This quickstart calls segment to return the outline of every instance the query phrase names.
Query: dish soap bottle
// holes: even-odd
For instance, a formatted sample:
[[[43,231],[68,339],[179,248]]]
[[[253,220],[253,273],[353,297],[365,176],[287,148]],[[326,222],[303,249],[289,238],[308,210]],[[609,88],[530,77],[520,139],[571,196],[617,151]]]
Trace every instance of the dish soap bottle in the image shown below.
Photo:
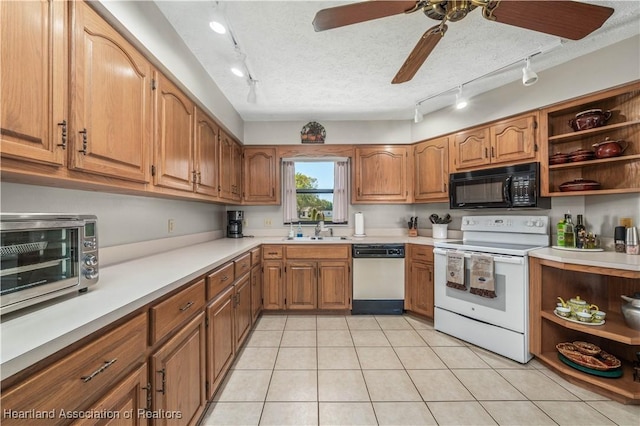
[[[295,235],[294,233],[293,224],[291,221],[290,226],[290,228],[288,236],[288,238],[292,239],[292,237],[293,239]]]
[[[576,248],[575,237],[575,231],[574,226],[570,212],[565,215],[564,236],[564,243],[565,247],[572,248]]]
[[[561,247],[565,247],[565,218],[563,218],[558,222],[557,227],[557,246]]]
[[[299,237],[303,237],[303,234],[300,222],[298,224],[297,231],[297,235],[295,236]]]

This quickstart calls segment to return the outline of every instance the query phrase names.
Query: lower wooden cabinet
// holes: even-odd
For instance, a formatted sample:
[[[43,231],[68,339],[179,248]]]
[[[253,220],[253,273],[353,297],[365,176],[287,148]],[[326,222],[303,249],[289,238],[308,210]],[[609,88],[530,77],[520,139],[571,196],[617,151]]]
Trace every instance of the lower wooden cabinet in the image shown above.
[[[286,261],[285,266],[286,309],[293,310],[311,310],[317,308],[317,262],[303,261]]]
[[[319,263],[318,272],[318,309],[331,309],[340,310],[351,309],[351,273],[350,262],[346,261],[323,261]]]
[[[251,282],[250,275],[248,272],[236,282],[234,286],[235,291],[234,298],[234,324],[235,346],[237,349],[241,346],[248,335],[252,324],[251,301]]]
[[[263,310],[282,310],[285,306],[285,298],[283,274],[284,267],[282,260],[263,260]]]
[[[231,364],[233,360],[235,351],[234,349],[235,338],[233,329],[234,317],[234,297],[235,291],[233,287],[229,287],[212,302],[206,309],[207,324],[207,378],[208,386],[207,399],[211,399]]]
[[[434,274],[433,247],[427,246],[408,244],[408,257],[406,269],[407,273],[406,280],[406,290],[407,296],[405,304],[405,308],[410,311],[433,319],[434,313]]]
[[[178,424],[196,424],[207,402],[205,391],[205,313],[201,312],[157,350],[150,358],[151,370],[151,385],[153,390],[151,407],[154,414],[164,414],[153,420],[155,425]]]
[[[260,263],[252,268],[251,273],[251,308],[252,324],[255,323],[259,315],[262,310],[262,300],[263,296],[262,293],[263,287],[262,272],[262,268]]]

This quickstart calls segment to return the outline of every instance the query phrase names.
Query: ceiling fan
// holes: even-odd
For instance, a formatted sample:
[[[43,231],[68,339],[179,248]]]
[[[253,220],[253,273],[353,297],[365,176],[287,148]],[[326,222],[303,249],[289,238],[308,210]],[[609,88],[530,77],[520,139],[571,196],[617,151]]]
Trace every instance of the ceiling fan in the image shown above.
[[[421,10],[429,18],[442,21],[437,25],[428,29],[420,39],[392,81],[393,85],[411,80],[444,35],[447,30],[446,21],[455,22],[460,20],[477,7],[482,8],[482,15],[488,20],[524,28],[573,40],[579,40],[599,28],[615,11],[611,8],[572,1],[492,0],[397,0],[393,1],[372,0],[320,10],[313,20],[314,31],[322,31],[403,13],[411,13]]]

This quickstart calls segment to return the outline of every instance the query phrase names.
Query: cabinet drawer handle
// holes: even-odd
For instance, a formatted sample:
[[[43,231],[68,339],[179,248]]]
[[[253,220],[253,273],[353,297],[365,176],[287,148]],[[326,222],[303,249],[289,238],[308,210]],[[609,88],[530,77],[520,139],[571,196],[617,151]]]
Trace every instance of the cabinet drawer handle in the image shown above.
[[[229,277],[225,275],[225,277],[224,275],[221,279],[221,282],[223,282],[229,279]]]
[[[64,148],[62,149],[66,149],[67,139],[67,123],[65,119],[57,125],[62,127],[61,132],[61,143],[56,146],[58,146]]]
[[[494,147],[491,147],[491,157],[494,158],[495,158],[495,152]]]
[[[180,308],[178,309],[183,312],[190,308],[190,307],[195,303],[191,301],[189,302],[184,306]]]
[[[279,254],[278,252],[269,252],[266,254],[270,255],[275,256]]]
[[[202,184],[201,173],[202,172],[197,172],[197,184],[201,185]]]
[[[157,370],[157,374],[158,373],[162,375],[162,379],[161,384],[162,382],[162,388],[155,391],[162,393],[160,394],[165,395],[165,391],[166,391],[165,387],[166,383],[166,377],[165,370],[164,368],[160,370]]]
[[[488,150],[486,147],[484,150],[485,152],[484,157],[487,158],[488,158]]]
[[[117,361],[117,358],[115,358],[110,361],[104,361],[103,365],[88,376],[82,376],[81,379],[84,383],[88,382],[91,380],[97,375],[103,372]]]

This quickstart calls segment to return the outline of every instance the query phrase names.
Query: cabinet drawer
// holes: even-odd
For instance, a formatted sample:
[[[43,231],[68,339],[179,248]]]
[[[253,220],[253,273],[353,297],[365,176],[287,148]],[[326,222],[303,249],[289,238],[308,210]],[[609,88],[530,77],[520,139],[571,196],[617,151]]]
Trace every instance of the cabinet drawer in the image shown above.
[[[264,245],[263,248],[263,259],[282,259],[283,255],[283,246],[279,245]]]
[[[253,267],[260,264],[261,263],[262,255],[262,250],[260,247],[253,249],[250,251],[251,255],[251,266]]]
[[[303,244],[299,245],[294,245],[286,246],[286,255],[287,259],[348,259],[351,247],[349,244],[333,245],[312,245]]]
[[[151,308],[151,332],[152,344],[156,342],[162,338],[177,326],[203,308],[205,304],[205,291],[204,278],[192,285]]]
[[[235,269],[235,278],[239,278],[243,275],[249,272],[251,268],[251,253],[246,253],[234,261]]]
[[[137,362],[141,362],[147,346],[147,315],[143,313],[134,318],[55,363],[8,391],[3,391],[1,402],[4,410],[11,410],[23,413],[34,410],[42,413],[54,410],[55,415],[44,422],[48,424],[68,423],[68,419],[61,418],[59,410],[74,411],[85,409],[114,384]],[[12,419],[7,416],[3,416],[2,424],[25,424],[25,419]]]
[[[228,263],[228,264],[215,271],[208,276],[207,277],[207,296],[208,300],[214,299],[220,292],[228,286],[232,284],[235,279],[234,270],[234,263]]]
[[[410,245],[410,254],[411,260],[423,261],[430,262],[434,262],[433,250],[433,246],[417,245]]]

